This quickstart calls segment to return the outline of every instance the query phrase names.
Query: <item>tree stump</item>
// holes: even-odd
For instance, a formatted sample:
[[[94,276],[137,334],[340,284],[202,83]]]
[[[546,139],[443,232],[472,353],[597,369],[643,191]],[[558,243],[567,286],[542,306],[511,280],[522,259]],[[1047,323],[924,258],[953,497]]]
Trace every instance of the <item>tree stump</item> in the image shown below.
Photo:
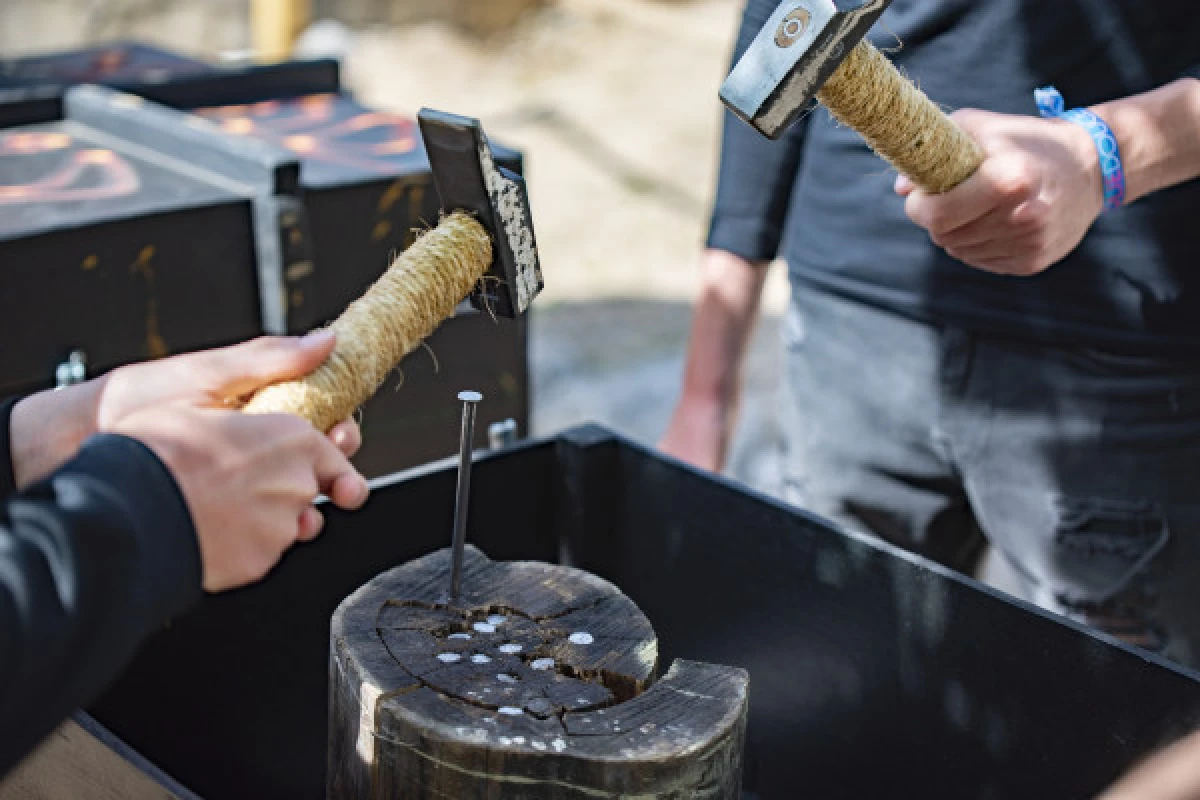
[[[642,798],[739,798],[749,675],[740,669],[679,660],[657,681],[658,646],[654,630],[639,609],[610,583],[580,570],[535,562],[493,562],[469,545],[464,558],[463,595],[453,607],[446,602],[451,552],[445,549],[382,574],[345,599],[332,618],[328,798],[381,800],[429,798],[585,798],[635,796]]]

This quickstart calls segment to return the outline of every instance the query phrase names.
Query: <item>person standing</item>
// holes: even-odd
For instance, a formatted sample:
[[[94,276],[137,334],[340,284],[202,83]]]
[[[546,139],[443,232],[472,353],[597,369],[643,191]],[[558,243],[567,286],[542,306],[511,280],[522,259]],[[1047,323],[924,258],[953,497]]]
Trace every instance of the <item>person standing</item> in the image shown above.
[[[970,181],[939,197],[915,189],[819,107],[775,143],[726,114],[716,197],[680,397],[659,447],[705,470],[721,470],[735,422],[742,359],[757,311],[767,263],[782,257],[793,289],[784,328],[786,401],[783,405],[786,499],[818,514],[970,574],[989,543],[1017,596],[1193,667],[1200,661],[1200,502],[1193,475],[1200,462],[1200,173],[1200,17],[1190,0],[1076,0],[1040,4],[1022,0],[894,0],[868,38],[888,55],[983,146],[986,160]],[[735,54],[736,61],[777,6],[776,0],[747,0]]]

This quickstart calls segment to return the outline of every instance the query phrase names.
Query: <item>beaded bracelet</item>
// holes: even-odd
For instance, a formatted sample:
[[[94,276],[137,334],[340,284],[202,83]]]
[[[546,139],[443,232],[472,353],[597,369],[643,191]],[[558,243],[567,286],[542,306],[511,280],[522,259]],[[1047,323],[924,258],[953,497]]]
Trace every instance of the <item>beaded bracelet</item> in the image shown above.
[[[1118,142],[1111,128],[1098,116],[1089,110],[1080,108],[1065,110],[1064,99],[1057,89],[1049,87],[1036,90],[1035,97],[1040,114],[1045,118],[1060,118],[1080,125],[1091,135],[1097,148],[1103,180],[1105,211],[1117,210],[1124,205],[1126,197],[1126,181]]]

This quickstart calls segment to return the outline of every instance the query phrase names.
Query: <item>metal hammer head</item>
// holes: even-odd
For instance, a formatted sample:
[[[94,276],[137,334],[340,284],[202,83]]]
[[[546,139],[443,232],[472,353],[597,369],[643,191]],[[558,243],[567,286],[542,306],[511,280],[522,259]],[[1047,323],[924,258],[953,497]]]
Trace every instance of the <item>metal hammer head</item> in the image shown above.
[[[478,120],[423,108],[417,118],[443,211],[448,212],[460,210],[471,212],[492,236],[494,257],[480,288],[471,294],[470,301],[474,307],[512,318],[527,311],[531,302],[543,288],[543,283],[525,183],[522,177],[496,164],[488,141]]]
[[[890,4],[892,0],[785,0],[778,7],[730,73],[720,91],[721,99],[730,110],[770,139],[777,139],[797,120],[813,100],[820,89],[854,47],[858,45]]]

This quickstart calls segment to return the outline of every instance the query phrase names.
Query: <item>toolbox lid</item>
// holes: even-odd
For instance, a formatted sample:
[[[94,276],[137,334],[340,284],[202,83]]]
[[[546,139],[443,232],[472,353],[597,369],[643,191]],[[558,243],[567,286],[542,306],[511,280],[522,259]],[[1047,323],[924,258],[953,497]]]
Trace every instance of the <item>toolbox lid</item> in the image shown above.
[[[82,83],[115,84],[157,84],[180,76],[205,74],[215,71],[215,67],[209,63],[134,41],[119,41],[93,47],[40,54],[21,58],[0,59],[0,88],[27,87],[64,87]]]
[[[251,199],[250,187],[69,120],[0,129],[0,240],[9,240],[67,228],[78,228],[107,221]]]
[[[212,106],[194,109],[194,113],[211,120],[227,133],[256,137],[289,150],[301,161],[300,181],[305,188],[324,189],[431,172],[416,121],[409,117],[364,106],[346,92],[320,92],[297,97],[239,105]],[[513,151],[497,147],[497,157],[504,160],[514,157]]]

